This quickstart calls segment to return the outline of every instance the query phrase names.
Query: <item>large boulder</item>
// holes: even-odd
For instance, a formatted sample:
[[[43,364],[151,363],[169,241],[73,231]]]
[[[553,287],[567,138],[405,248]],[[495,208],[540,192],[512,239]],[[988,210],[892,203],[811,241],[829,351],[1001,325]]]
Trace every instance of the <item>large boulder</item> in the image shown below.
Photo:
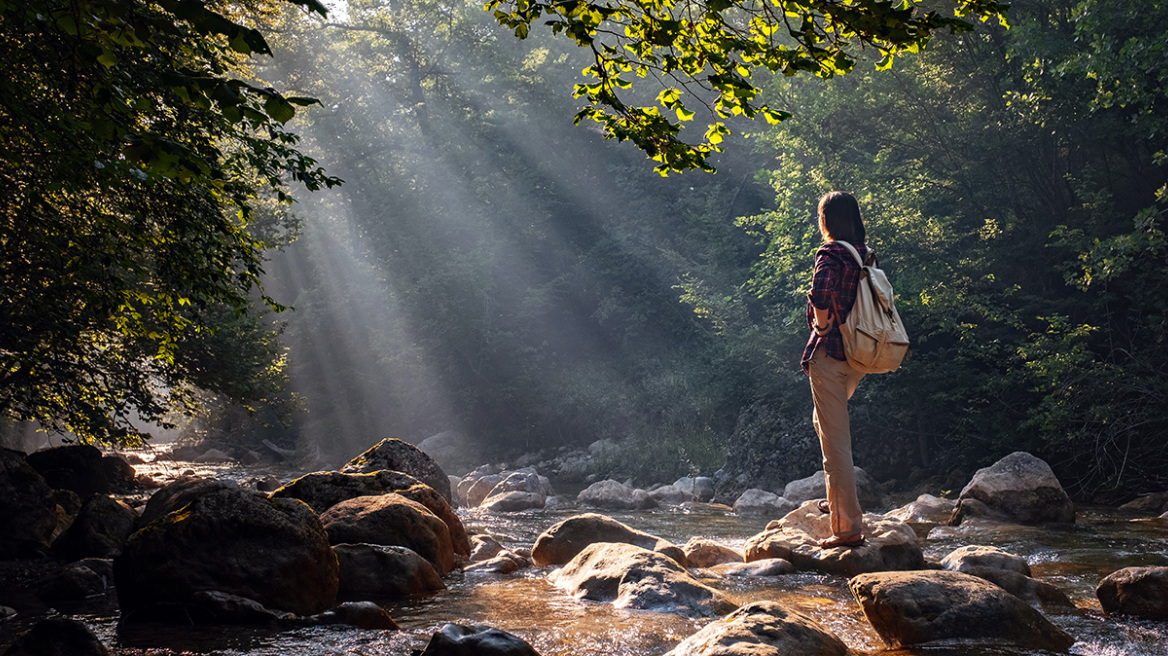
[[[363,474],[336,472],[318,472],[306,474],[272,492],[271,498],[293,498],[302,500],[319,513],[323,513],[336,504],[346,500],[362,496],[374,496],[393,492],[423,505],[447,524],[455,553],[468,557],[470,553],[470,544],[464,526],[448,501],[432,487],[403,472],[380,470]]]
[[[989,467],[978,470],[960,494],[950,524],[958,525],[967,517],[981,517],[1024,524],[1073,523],[1075,518],[1074,506],[1047,463],[1026,452],[1014,452]]]
[[[734,511],[739,515],[758,516],[783,516],[796,509],[799,504],[771,492],[756,488],[750,488],[743,492],[733,504]]]
[[[466,472],[484,460],[482,443],[458,431],[451,430],[438,433],[426,438],[417,444],[418,449],[432,457],[445,472],[461,475]]]
[[[688,574],[682,566],[666,556],[631,544],[606,542],[593,544],[587,547],[562,568],[549,577],[554,584],[579,598],[612,603],[615,607],[674,613],[691,617],[716,617],[728,612],[735,607],[722,593],[699,582]]]
[[[810,476],[790,482],[786,485],[782,496],[795,503],[800,504],[809,500],[826,498],[826,481],[824,471],[820,470]],[[885,505],[885,496],[881,485],[861,468],[855,466],[855,475],[858,499],[863,508],[877,508]]]
[[[54,499],[53,492],[39,473],[27,463],[23,454],[17,451],[0,448],[0,558],[11,558],[29,555],[48,548],[56,534],[64,513]]]
[[[606,479],[592,484],[577,495],[577,501],[579,505],[603,509],[622,510],[637,510],[655,508],[659,504],[645,490],[632,487],[611,479]]]
[[[1049,621],[1039,612],[1017,597],[982,579],[964,573],[945,571],[861,573],[850,581],[849,586],[869,622],[892,649],[945,641],[963,641],[1014,644],[1025,648],[1065,651],[1074,643],[1074,639]]]
[[[1155,515],[1159,515],[1168,510],[1168,492],[1161,492],[1157,493],[1150,493],[1142,495],[1131,501],[1119,506],[1120,510],[1139,513],[1145,513]]]
[[[339,566],[339,597],[349,599],[403,599],[428,593],[446,588],[443,581],[430,562],[407,547],[367,544],[339,544],[334,546]]]
[[[28,463],[42,475],[49,486],[58,489],[67,489],[77,493],[83,500],[94,494],[107,494],[113,491],[102,464],[102,452],[94,446],[81,444],[72,444],[48,449],[32,453],[27,456]]]
[[[693,495],[679,489],[673,485],[669,484],[655,487],[647,491],[648,495],[660,506],[679,506],[693,500]]]
[[[962,572],[988,581],[1035,607],[1050,608],[1064,611],[1075,606],[1065,592],[1051,584],[1030,577],[1013,570],[981,566],[970,566]]]
[[[698,477],[682,477],[673,483],[673,487],[679,490],[683,493],[689,495],[689,500],[693,501],[708,502],[712,500],[715,494],[715,489],[714,480],[709,477],[696,476]]]
[[[786,609],[774,601],[757,601],[736,610],[725,617],[711,623],[676,646],[665,656],[781,656],[797,654],[801,656],[845,656],[849,650],[843,642],[815,620],[801,613]]]
[[[781,519],[770,522],[765,531],[747,540],[744,550],[746,562],[774,557],[790,561],[797,569],[850,576],[864,572],[921,569],[924,565],[923,554],[913,529],[902,522],[879,515],[869,514],[864,515],[864,528],[865,542],[860,547],[822,549],[817,546],[818,541],[831,536],[830,516],[821,512],[814,501],[808,501]]]
[[[248,598],[268,607],[301,615],[317,614],[333,606],[338,590],[338,564],[319,516],[300,501],[270,498],[232,486],[208,487],[175,510],[147,523],[130,537],[114,564],[118,595],[125,620],[158,615],[162,619],[186,618],[185,608],[197,592],[216,591]]]
[[[319,517],[332,544],[361,543],[403,546],[414,551],[430,562],[442,576],[453,569],[455,560],[449,529],[443,521],[423,505],[395,493],[381,495],[357,497],[337,503]]]
[[[1168,567],[1157,567],[1128,567],[1109,574],[1097,586],[1096,593],[1104,612],[1128,615],[1157,620],[1168,620]]]
[[[901,521],[909,525],[917,532],[918,536],[925,537],[933,527],[947,524],[956,505],[954,500],[940,498],[929,494],[922,494],[915,500],[901,507],[885,513],[886,517]]]
[[[482,625],[469,625],[447,624],[432,636],[421,656],[539,656],[532,646],[518,637],[499,629]]]
[[[956,549],[941,559],[941,563],[945,570],[969,573],[971,569],[980,568],[991,568],[1012,571],[1028,577],[1032,574],[1029,565],[1025,559],[993,546],[968,545]]]
[[[4,652],[4,656],[108,656],[109,652],[93,632],[83,623],[63,617],[55,617],[42,620],[26,633],[20,637]]]
[[[453,503],[449,479],[446,474],[434,459],[413,445],[396,438],[387,438],[367,450],[344,465],[340,471],[347,473],[367,473],[383,470],[399,471],[413,476],[439,492],[449,503]]]
[[[532,559],[537,566],[564,565],[591,544],[605,542],[631,544],[666,555],[684,566],[686,562],[684,552],[677,546],[663,539],[635,529],[609,517],[593,513],[586,513],[565,519],[545,531],[538,537],[532,550]]]
[[[545,507],[548,497],[554,495],[549,479],[539,475],[533,468],[527,467],[519,470],[501,473],[502,479],[496,483],[479,504],[484,509],[493,512],[514,512],[531,509],[541,509]]]
[[[55,555],[66,560],[77,560],[88,557],[107,558],[120,554],[126,541],[135,529],[138,514],[125,503],[105,495],[92,495],[82,506],[77,517],[66,531],[59,536],[52,546],[52,550]]]
[[[193,476],[185,476],[177,479],[157,491],[150,497],[139,518],[139,526],[143,526],[163,516],[180,509],[193,500],[210,492],[220,490],[239,490],[241,486],[231,481]]]

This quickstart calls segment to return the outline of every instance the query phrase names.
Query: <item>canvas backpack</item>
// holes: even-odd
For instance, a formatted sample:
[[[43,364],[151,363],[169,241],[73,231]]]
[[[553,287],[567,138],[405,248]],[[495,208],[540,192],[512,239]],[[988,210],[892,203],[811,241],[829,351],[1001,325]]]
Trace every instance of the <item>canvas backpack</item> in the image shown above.
[[[861,268],[855,303],[848,316],[847,321],[839,326],[843,338],[845,354],[850,365],[858,371],[865,373],[883,373],[895,371],[899,367],[907,352],[909,345],[909,339],[894,303],[894,293],[886,274],[878,267],[865,264],[856,248],[848,242],[835,241],[847,248]]]

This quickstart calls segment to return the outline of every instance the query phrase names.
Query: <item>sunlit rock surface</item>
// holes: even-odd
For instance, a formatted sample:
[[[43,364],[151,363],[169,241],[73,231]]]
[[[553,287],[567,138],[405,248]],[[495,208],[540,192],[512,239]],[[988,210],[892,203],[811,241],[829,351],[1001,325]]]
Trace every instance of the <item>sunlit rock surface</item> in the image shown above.
[[[430,562],[412,550],[401,546],[345,543],[334,545],[339,567],[339,597],[345,599],[404,599],[412,596],[444,589],[445,585],[438,573]]]
[[[959,524],[967,517],[975,516],[1025,524],[1072,523],[1075,518],[1074,506],[1047,463],[1025,452],[1014,452],[989,467],[978,470],[959,496],[951,523]]]
[[[8,656],[108,656],[109,651],[85,624],[71,619],[58,617],[43,620],[34,625],[32,629],[17,639],[3,655]]]
[[[800,504],[809,500],[826,498],[826,484],[824,470],[820,470],[810,476],[788,483],[784,489],[782,496],[795,503]],[[862,507],[868,509],[879,508],[885,505],[886,501],[883,490],[879,483],[859,467],[855,467],[855,475],[858,498]]]
[[[928,494],[922,494],[915,500],[901,507],[885,513],[886,517],[899,520],[912,526],[920,537],[926,537],[932,528],[941,525],[946,525],[951,517],[956,504],[954,500],[944,499]]]
[[[974,568],[991,568],[1012,571],[1028,577],[1031,575],[1031,569],[1025,559],[993,546],[968,545],[959,548],[945,556],[940,563],[948,571],[967,572]]]
[[[693,500],[693,495],[680,489],[673,485],[669,484],[655,487],[647,491],[649,497],[659,505],[680,505]]]
[[[1100,582],[1096,589],[1096,594],[1105,612],[1122,614],[1157,620],[1168,620],[1168,567],[1129,567],[1111,573]]]
[[[700,538],[692,538],[681,548],[686,556],[686,561],[689,567],[707,568],[724,563],[740,563],[744,562],[742,554],[726,546],[712,540]]]
[[[567,563],[588,546],[594,543],[605,542],[630,544],[663,554],[684,566],[686,562],[684,552],[677,546],[663,539],[632,528],[604,515],[587,513],[565,519],[545,531],[538,537],[532,550],[532,559],[537,566],[560,565]]]
[[[502,550],[492,557],[481,561],[475,562],[465,567],[465,572],[480,572],[500,574],[509,574],[524,568],[530,567],[531,563],[529,559],[522,555],[508,550]]]
[[[708,569],[717,575],[724,576],[750,577],[779,576],[794,573],[796,569],[789,561],[779,558],[770,558],[749,562],[725,563],[714,566]]]
[[[423,505],[395,493],[358,497],[340,502],[321,514],[320,518],[332,544],[361,543],[403,546],[413,550],[431,563],[440,574],[444,575],[453,568],[455,560],[449,529],[443,521]]]
[[[865,615],[880,636],[893,648],[956,640],[991,643],[1006,643],[1028,648],[1064,651],[1074,643],[1074,638],[1055,626],[1039,612],[1017,597],[982,579],[963,573],[943,571],[861,573],[850,581],[849,586]]]
[[[687,500],[695,501],[708,502],[712,500],[715,494],[714,480],[709,477],[698,476],[700,477],[684,477],[680,478],[673,483],[674,487],[691,497]]]
[[[107,558],[120,554],[126,541],[135,529],[139,515],[125,503],[105,495],[92,495],[82,506],[78,515],[69,528],[54,541],[52,548],[54,555],[66,560],[76,560],[89,557]]]
[[[531,509],[543,509],[549,497],[554,495],[550,481],[531,467],[518,470],[501,473],[502,478],[495,484],[478,505],[488,511],[497,512],[514,512]]]
[[[302,500],[319,513],[323,513],[339,502],[362,496],[374,496],[393,492],[423,505],[447,524],[455,553],[469,557],[470,547],[464,525],[445,498],[432,488],[410,475],[395,471],[381,470],[363,474],[335,472],[317,472],[304,475],[271,493],[271,498],[293,498]]]
[[[12,558],[48,548],[58,528],[59,519],[58,504],[54,501],[52,491],[43,478],[25,459],[24,454],[17,451],[0,448],[0,558]]]
[[[941,560],[941,566],[947,570],[970,574],[991,582],[1032,605],[1047,608],[1067,608],[1073,605],[1065,593],[1049,583],[1031,578],[1031,569],[1025,559],[992,546],[967,545],[956,549]]]
[[[734,511],[740,515],[781,517],[797,508],[799,504],[789,500],[784,497],[762,489],[752,488],[743,492],[733,504]]]
[[[475,562],[486,560],[494,557],[505,549],[494,537],[487,535],[475,535],[470,538],[472,550],[468,560]]]
[[[679,644],[666,656],[845,656],[848,650],[843,642],[815,620],[801,613],[784,608],[774,601],[759,601],[740,608],[705,627]]]
[[[383,470],[399,471],[411,475],[438,491],[449,503],[453,502],[449,479],[446,474],[434,459],[413,445],[396,438],[386,438],[350,461],[340,469],[345,473],[367,473]]]
[[[744,549],[744,555],[747,562],[767,558],[780,558],[790,561],[797,569],[850,576],[864,572],[921,569],[924,565],[923,555],[914,531],[905,523],[879,515],[869,514],[864,515],[864,529],[865,543],[859,547],[822,549],[817,546],[818,541],[831,536],[830,516],[819,511],[815,501],[808,501],[781,519],[770,523],[765,531],[748,539]]]
[[[634,488],[614,480],[603,480],[592,484],[577,495],[577,503],[582,506],[604,509],[623,510],[637,510],[655,508],[659,504],[645,490]]]
[[[483,625],[447,624],[432,636],[421,656],[539,656],[533,647],[519,637],[499,629]]]
[[[375,603],[366,601],[344,602],[329,611],[309,617],[306,623],[317,624],[344,624],[367,630],[398,631],[399,627],[387,611]]]
[[[156,517],[131,536],[114,566],[118,596],[126,620],[160,615],[165,619],[186,621],[184,607],[198,591],[217,591],[252,599],[269,608],[305,615],[324,611],[334,604],[338,587],[338,565],[321,520],[305,503],[287,499],[272,499],[237,487],[204,485],[200,495],[187,488],[186,502],[173,511]]]
[[[216,490],[240,490],[239,486],[233,482],[225,480],[192,476],[185,476],[175,480],[157,491],[150,497],[139,519],[139,526],[143,526],[169,513],[181,508],[194,499]]]
[[[603,542],[588,546],[548,579],[557,586],[579,598],[612,603],[615,607],[674,613],[694,617],[711,617],[723,615],[734,608],[734,604],[722,593],[697,581],[678,563],[664,555],[631,544]]]

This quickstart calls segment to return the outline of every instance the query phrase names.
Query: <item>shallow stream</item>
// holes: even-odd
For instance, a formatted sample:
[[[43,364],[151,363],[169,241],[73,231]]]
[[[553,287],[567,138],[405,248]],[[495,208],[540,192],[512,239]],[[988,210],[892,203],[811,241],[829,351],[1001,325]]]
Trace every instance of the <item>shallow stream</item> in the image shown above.
[[[448,589],[426,598],[386,606],[403,630],[399,632],[367,631],[338,625],[279,631],[251,628],[181,628],[147,625],[120,632],[112,604],[60,610],[88,623],[115,655],[127,656],[185,656],[192,653],[225,656],[406,656],[424,647],[431,634],[448,622],[491,625],[523,637],[545,656],[660,656],[708,622],[653,612],[617,610],[610,605],[577,600],[545,582],[548,569],[535,568],[508,575],[455,573],[447,578]],[[939,559],[964,544],[993,545],[1028,559],[1035,577],[1061,588],[1075,602],[1076,610],[1045,613],[1052,621],[1078,639],[1070,653],[1085,656],[1168,656],[1168,623],[1103,617],[1093,591],[1104,575],[1128,565],[1168,565],[1168,520],[1139,518],[1108,508],[1079,508],[1076,526],[1065,529],[1017,527],[934,529],[923,543],[926,554]],[[839,636],[855,654],[883,652],[885,646],[865,620],[842,577],[798,573],[779,577],[702,579],[742,603],[762,599],[777,600],[810,614]],[[626,524],[681,544],[693,537],[706,537],[740,550],[747,538],[761,531],[770,518],[744,518],[712,505],[667,510],[605,513]],[[509,548],[531,547],[539,533],[579,510],[566,509],[499,515],[459,510],[469,533],[489,533]],[[882,653],[899,656],[1036,656],[1046,652],[999,646],[953,645]],[[200,472],[242,481],[265,473],[238,467],[190,465]],[[0,647],[12,640],[11,632],[33,621],[32,617],[0,626],[5,634]],[[272,472],[287,480],[293,472]]]

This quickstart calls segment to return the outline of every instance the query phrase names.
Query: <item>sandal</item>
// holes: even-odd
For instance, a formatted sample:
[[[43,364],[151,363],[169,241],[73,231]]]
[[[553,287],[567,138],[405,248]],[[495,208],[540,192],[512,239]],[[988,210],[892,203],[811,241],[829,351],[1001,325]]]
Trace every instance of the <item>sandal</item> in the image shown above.
[[[820,549],[845,548],[854,548],[863,545],[865,540],[862,534],[854,534],[843,536],[833,536],[830,538],[819,541],[817,544]]]
[[[830,514],[830,507],[827,499],[820,499],[817,504],[818,509],[824,514]]]

